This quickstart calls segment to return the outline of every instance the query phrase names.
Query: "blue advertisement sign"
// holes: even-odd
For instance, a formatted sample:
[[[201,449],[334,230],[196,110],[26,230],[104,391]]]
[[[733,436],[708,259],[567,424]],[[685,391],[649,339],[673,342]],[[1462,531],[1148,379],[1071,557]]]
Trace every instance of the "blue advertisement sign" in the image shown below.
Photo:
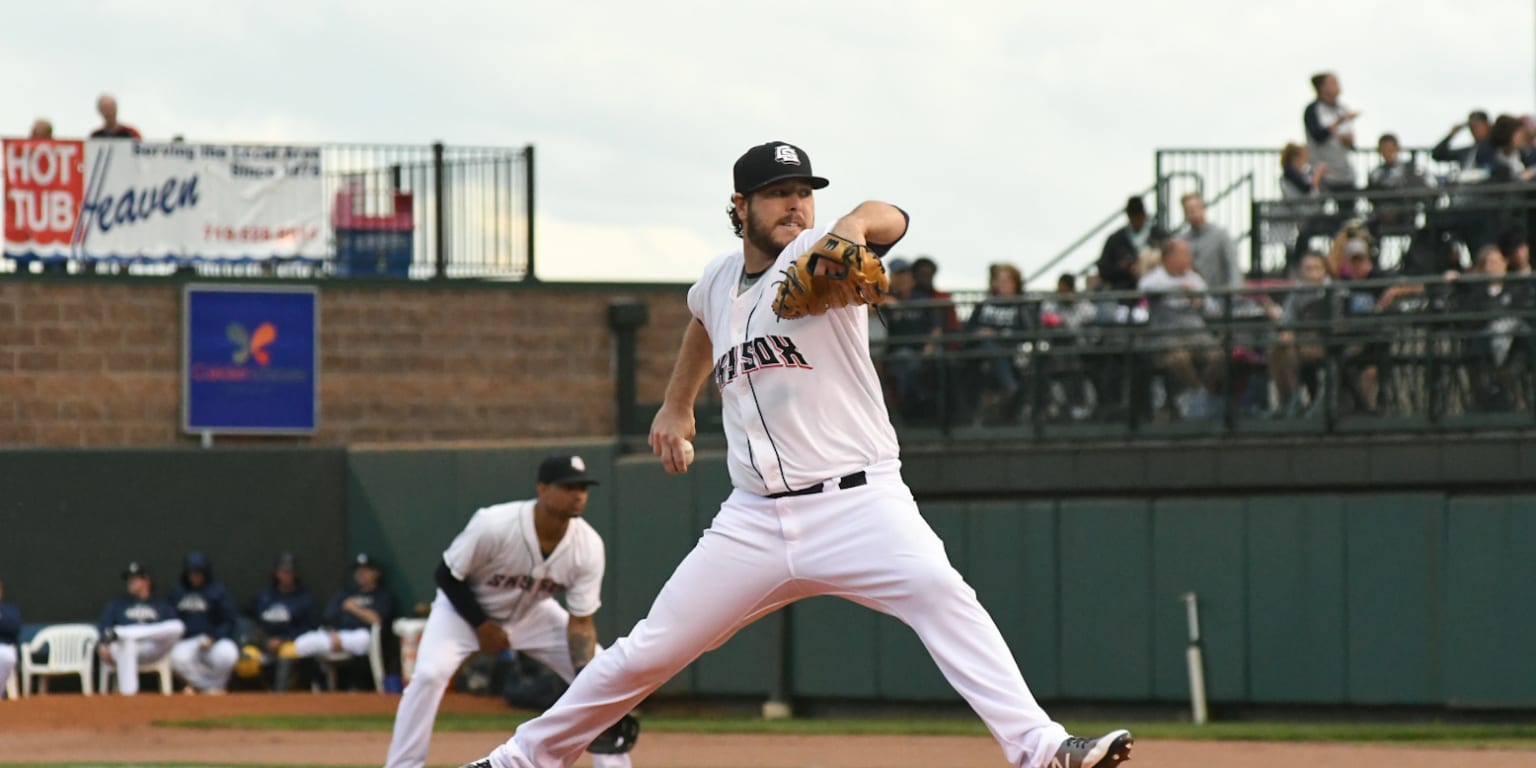
[[[312,286],[232,286],[192,284],[185,287],[183,309],[183,429],[188,432],[290,434],[315,432],[318,418],[318,291]]]

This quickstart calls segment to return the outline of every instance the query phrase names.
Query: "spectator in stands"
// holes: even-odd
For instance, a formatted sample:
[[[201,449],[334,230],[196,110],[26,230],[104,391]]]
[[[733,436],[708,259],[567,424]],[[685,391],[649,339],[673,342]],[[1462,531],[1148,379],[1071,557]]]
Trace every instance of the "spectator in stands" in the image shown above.
[[[1377,148],[1382,162],[1370,172],[1368,180],[1368,190],[1395,190],[1427,187],[1427,181],[1411,164],[1402,162],[1399,139],[1393,133],[1383,133],[1378,140]]]
[[[1320,331],[1315,324],[1328,319],[1327,293],[1330,280],[1327,260],[1321,252],[1309,251],[1299,262],[1296,281],[1281,305],[1274,306],[1271,316],[1281,326],[1268,352],[1270,373],[1279,399],[1273,415],[1280,417],[1295,417],[1303,412],[1301,383],[1303,372],[1316,372],[1325,358]],[[1320,402],[1320,392],[1314,387],[1309,393],[1309,403],[1314,406]]]
[[[1502,411],[1525,411],[1527,403],[1518,375],[1524,368],[1531,349],[1530,326],[1517,314],[1534,306],[1532,284],[1524,282],[1508,284],[1502,279],[1508,275],[1507,261],[1497,246],[1488,245],[1479,250],[1473,274],[1482,279],[1459,282],[1452,296],[1456,312],[1480,316],[1471,323],[1474,335],[1467,340],[1468,349],[1476,363],[1471,370],[1475,403],[1481,410]]]
[[[299,657],[292,643],[298,636],[317,627],[319,623],[313,596],[297,577],[294,555],[284,552],[277,559],[270,584],[256,599],[253,613],[255,620],[255,635],[252,639],[261,649],[264,662],[275,662],[273,688],[277,692],[286,691],[290,682],[292,661]]]
[[[172,668],[188,685],[187,691],[220,694],[224,693],[239,656],[239,649],[234,640],[237,616],[233,597],[228,589],[213,577],[211,564],[204,552],[192,551],[185,556],[181,580],[173,595],[172,602],[185,629],[185,636],[171,651]]]
[[[1326,164],[1311,165],[1309,151],[1306,146],[1288,142],[1281,151],[1282,176],[1280,184],[1282,200],[1287,201],[1285,209],[1288,216],[1294,220],[1297,232],[1288,260],[1292,266],[1298,261],[1302,253],[1310,249],[1310,241],[1315,237],[1332,234],[1335,228],[1333,218],[1324,214],[1321,203],[1316,199],[1322,190],[1323,178],[1327,171]]]
[[[371,632],[374,627],[387,628],[395,613],[392,596],[381,586],[382,573],[378,563],[366,553],[360,553],[355,558],[353,572],[354,586],[340,591],[334,595],[322,616],[322,628],[299,635],[294,642],[294,650],[300,658],[311,658],[343,652],[355,657],[367,657],[371,646]]]
[[[1141,197],[1130,197],[1126,203],[1125,211],[1128,221],[1127,225],[1111,234],[1104,244],[1098,263],[1098,272],[1103,289],[1117,291],[1134,291],[1142,273],[1139,265],[1142,251],[1159,249],[1165,236],[1151,221]]]
[[[1482,110],[1473,110],[1465,122],[1455,124],[1450,131],[1431,151],[1431,158],[1438,162],[1453,162],[1464,168],[1489,168],[1493,158],[1492,144],[1488,141],[1491,128],[1487,112]],[[1463,128],[1467,129],[1473,141],[1471,145],[1453,149],[1451,143]]]
[[[1345,263],[1338,270],[1338,276],[1343,283],[1342,306],[1338,314],[1353,321],[1391,310],[1398,301],[1406,297],[1423,293],[1424,285],[1405,283],[1389,284],[1384,281],[1396,276],[1377,270],[1368,234],[1355,221],[1339,234],[1343,241],[1335,245],[1335,253],[1342,255]],[[1345,344],[1341,354],[1344,370],[1344,386],[1361,412],[1372,415],[1379,413],[1381,371],[1390,361],[1390,344],[1379,327],[1354,322],[1334,336]]]
[[[882,308],[886,321],[888,340],[884,362],[885,371],[894,391],[896,410],[905,420],[921,420],[932,415],[934,402],[930,363],[943,330],[944,315],[932,306],[918,306],[913,304],[919,301],[911,263],[905,259],[894,258],[886,266],[890,274],[891,294]]]
[[[4,584],[0,581],[0,694],[3,694],[6,684],[15,669],[19,655],[20,639],[22,628],[22,616],[18,607],[4,601]]]
[[[1187,242],[1193,255],[1193,267],[1211,288],[1240,288],[1243,284],[1243,273],[1239,262],[1236,245],[1231,236],[1225,229],[1208,221],[1205,202],[1198,193],[1188,193],[1181,198],[1186,224],[1178,236]]]
[[[29,138],[33,140],[51,140],[53,137],[53,127],[51,122],[44,118],[37,118],[33,123],[30,130]]]
[[[104,610],[99,624],[100,640],[98,649],[103,662],[110,662],[116,666],[119,691],[123,695],[136,695],[139,689],[139,665],[156,663],[169,654],[184,633],[184,623],[176,617],[173,606],[154,596],[151,575],[139,562],[131,562],[122,574],[126,587],[126,594],[111,601]]]
[[[1207,330],[1203,312],[1207,284],[1193,269],[1192,255],[1188,243],[1177,237],[1163,243],[1160,265],[1141,278],[1137,288],[1148,295],[1150,327],[1160,333],[1151,345],[1166,350],[1160,354],[1159,365],[1182,387],[1176,397],[1179,412],[1186,417],[1201,418],[1214,414],[1215,403],[1210,395],[1220,387],[1221,359],[1215,337]]]
[[[1523,119],[1510,115],[1500,115],[1495,121],[1488,138],[1494,149],[1490,169],[1490,180],[1499,183],[1528,182],[1536,175],[1536,168],[1527,168],[1524,158],[1525,152],[1532,147],[1534,137]]]
[[[1334,237],[1327,259],[1330,274],[1342,278],[1351,278],[1351,258],[1363,253],[1369,258],[1374,240],[1367,227],[1357,218],[1345,222]]]
[[[1043,360],[1049,367],[1050,386],[1049,391],[1051,399],[1046,408],[1064,404],[1073,420],[1080,420],[1090,415],[1097,393],[1090,382],[1096,372],[1102,374],[1102,366],[1084,358],[1079,349],[1084,342],[1081,335],[1086,326],[1095,321],[1099,311],[1093,302],[1086,300],[1077,290],[1076,275],[1065,271],[1058,278],[1054,294],[1041,303],[1040,322],[1044,328],[1067,333],[1053,333],[1049,339],[1052,353]],[[1035,375],[1047,375],[1046,371]]]
[[[938,267],[932,257],[920,256],[912,262],[912,274],[914,283],[913,294],[914,298],[943,302],[953,300],[950,293],[937,290],[934,281]],[[962,327],[953,304],[938,308],[944,320],[944,330],[948,332],[958,331]]]
[[[1349,191],[1355,189],[1356,177],[1349,154],[1355,148],[1354,123],[1360,112],[1345,108],[1339,100],[1341,89],[1338,77],[1334,73],[1325,72],[1312,76],[1311,81],[1317,97],[1304,110],[1304,124],[1311,156],[1326,167],[1322,182],[1324,188],[1331,191]]]
[[[1031,319],[1026,305],[1022,300],[1022,276],[1017,267],[1005,262],[989,266],[989,285],[987,297],[972,310],[966,330],[974,339],[967,363],[968,375],[964,377],[969,392],[968,403],[972,405],[978,417],[990,421],[1012,421],[1017,415],[1019,376],[1015,366],[1016,353],[1024,339],[1020,336],[1031,327]]]
[[[1530,259],[1530,250],[1525,231],[1521,229],[1509,229],[1501,236],[1498,242],[1499,249],[1508,262],[1507,269],[1508,274],[1518,276],[1527,276],[1532,274],[1532,267]]]
[[[117,122],[118,106],[116,98],[109,94],[104,94],[99,97],[97,104],[98,111],[104,123],[89,135],[93,138],[126,138],[140,141],[141,135],[137,129],[129,125]]]

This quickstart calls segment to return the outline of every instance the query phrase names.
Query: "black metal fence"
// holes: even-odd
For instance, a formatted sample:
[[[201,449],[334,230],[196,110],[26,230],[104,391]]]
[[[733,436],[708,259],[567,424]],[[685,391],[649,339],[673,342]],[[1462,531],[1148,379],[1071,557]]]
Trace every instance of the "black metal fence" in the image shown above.
[[[423,145],[325,144],[321,148],[324,213],[331,254],[324,262],[274,260],[249,263],[221,263],[210,259],[193,263],[97,263],[84,259],[47,264],[0,259],[0,271],[39,271],[104,274],[165,274],[192,271],[200,275],[230,277],[479,278],[521,280],[535,277],[534,184],[534,148],[459,147],[437,144]]]
[[[930,310],[961,322],[938,336],[880,336],[880,321],[872,319],[873,351],[894,420],[909,436],[978,437],[1033,440],[1230,435],[1319,434],[1437,429],[1536,428],[1536,279],[1526,275],[1496,279],[1470,274],[1455,280],[1362,280],[1179,296],[1202,308],[1179,325],[1161,323],[1156,303],[1168,296],[1100,293],[1070,295],[1030,294],[1010,301],[1021,306],[1025,324],[1012,332],[986,334],[965,330],[963,320],[976,306],[965,303],[928,302]]]

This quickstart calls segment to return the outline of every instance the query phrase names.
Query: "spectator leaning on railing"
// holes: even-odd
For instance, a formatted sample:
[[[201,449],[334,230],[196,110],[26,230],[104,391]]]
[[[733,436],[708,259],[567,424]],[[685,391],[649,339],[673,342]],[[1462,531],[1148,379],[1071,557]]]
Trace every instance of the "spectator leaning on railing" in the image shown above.
[[[141,139],[141,135],[137,129],[127,124],[119,123],[117,119],[118,105],[115,97],[109,94],[104,94],[99,97],[97,104],[97,109],[103,120],[103,124],[89,135],[93,138],[128,138],[136,141]]]
[[[51,122],[44,118],[37,118],[33,123],[30,130],[29,138],[33,140],[49,140],[53,138],[53,127]]]

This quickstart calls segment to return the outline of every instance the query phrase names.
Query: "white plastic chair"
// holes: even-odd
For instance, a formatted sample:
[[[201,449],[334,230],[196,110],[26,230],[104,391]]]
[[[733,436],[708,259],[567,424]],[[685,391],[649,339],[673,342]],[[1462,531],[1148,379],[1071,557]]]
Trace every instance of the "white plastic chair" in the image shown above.
[[[149,664],[141,663],[138,668],[140,674],[154,673],[159,676],[161,694],[171,695],[173,691],[173,675],[169,652],[158,661]],[[100,667],[98,689],[104,694],[109,694],[117,681],[115,665],[111,660],[104,660]]]
[[[98,628],[89,624],[61,624],[46,627],[39,631],[30,642],[23,644],[19,649],[23,691],[30,696],[33,692],[32,679],[39,678],[39,692],[47,693],[47,677],[65,675],[79,675],[84,696],[92,695],[91,673],[98,641]],[[34,655],[44,649],[48,650],[46,662],[33,662]]]
[[[370,638],[368,660],[377,693],[385,693],[384,680],[385,675],[382,645],[382,628],[380,624],[373,624],[370,629]],[[337,687],[337,669],[339,665],[349,662],[355,657],[345,651],[328,653],[317,657],[326,680],[327,691],[335,691]]]

